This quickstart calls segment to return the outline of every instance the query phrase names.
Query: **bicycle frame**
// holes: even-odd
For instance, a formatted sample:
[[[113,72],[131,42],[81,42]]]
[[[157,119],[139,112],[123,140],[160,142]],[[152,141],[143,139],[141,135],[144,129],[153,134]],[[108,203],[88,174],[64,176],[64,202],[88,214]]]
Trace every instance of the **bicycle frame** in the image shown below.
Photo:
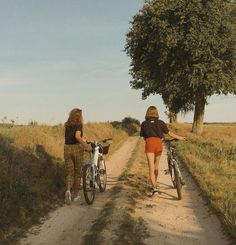
[[[86,142],[91,145],[92,151],[90,155],[90,160],[84,161],[85,163],[83,169],[83,190],[86,202],[89,204],[92,204],[94,200],[97,187],[99,187],[99,188],[101,192],[105,191],[106,187],[106,182],[107,178],[105,161],[103,155],[108,153],[109,145],[106,149],[102,144],[102,142],[106,142],[112,138],[108,138],[110,139],[105,139],[101,141],[96,141]]]
[[[93,171],[93,183],[96,183],[97,171],[97,165],[99,157],[101,157],[104,155],[101,153],[99,153],[99,149],[100,147],[98,142],[92,142],[94,143],[91,143],[95,145],[94,149],[94,153],[92,153],[93,155],[91,162],[92,167]]]
[[[176,154],[175,153],[174,147],[171,146],[169,142],[168,145],[168,149],[167,154],[169,159],[168,160],[168,164],[171,164],[173,168],[175,168],[177,170],[181,180],[183,179],[182,176],[179,166]]]
[[[179,166],[178,161],[179,161],[175,152],[175,149],[170,143],[171,140],[165,140],[165,141],[167,148],[167,153],[168,167],[173,185],[177,190],[178,198],[180,201],[182,198],[182,185],[184,185],[185,184],[183,180],[181,172]]]

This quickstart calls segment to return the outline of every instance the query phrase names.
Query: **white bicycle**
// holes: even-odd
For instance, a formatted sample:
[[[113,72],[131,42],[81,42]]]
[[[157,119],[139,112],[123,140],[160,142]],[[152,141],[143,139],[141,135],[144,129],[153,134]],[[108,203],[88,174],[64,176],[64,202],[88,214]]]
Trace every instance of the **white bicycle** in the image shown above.
[[[83,191],[86,202],[90,205],[94,202],[96,190],[97,186],[98,186],[101,192],[104,192],[106,188],[107,179],[107,175],[105,161],[103,155],[107,154],[109,149],[110,144],[106,142],[113,139],[112,138],[108,138],[100,141],[94,141],[86,142],[91,145],[92,151],[91,159],[84,162],[83,171]]]

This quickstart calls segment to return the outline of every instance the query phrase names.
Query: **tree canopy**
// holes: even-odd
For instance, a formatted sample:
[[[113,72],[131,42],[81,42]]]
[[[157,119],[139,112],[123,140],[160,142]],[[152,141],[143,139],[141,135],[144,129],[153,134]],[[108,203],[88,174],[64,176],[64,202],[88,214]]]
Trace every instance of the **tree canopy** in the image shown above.
[[[195,106],[195,122],[200,120],[199,115],[203,120],[204,108],[208,97],[214,94],[221,94],[236,93],[234,44],[230,14],[230,10],[226,1],[218,0],[178,0],[174,1],[170,0],[147,0],[142,8],[133,18],[130,29],[127,35],[125,50],[127,54],[131,59],[130,72],[133,79],[130,83],[132,88],[137,89],[142,89],[142,95],[143,99],[147,98],[150,94],[160,94],[164,102],[168,108],[175,112],[192,110]]]

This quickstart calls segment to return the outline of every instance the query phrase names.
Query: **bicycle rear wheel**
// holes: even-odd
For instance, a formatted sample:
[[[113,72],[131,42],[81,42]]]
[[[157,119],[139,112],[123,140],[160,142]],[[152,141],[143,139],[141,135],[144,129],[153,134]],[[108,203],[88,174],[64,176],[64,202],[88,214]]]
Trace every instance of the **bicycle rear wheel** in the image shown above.
[[[98,170],[98,185],[101,192],[104,192],[106,188],[107,178],[107,174],[106,169],[105,160],[100,157],[98,160],[98,166],[97,164]]]
[[[180,201],[182,198],[182,187],[181,180],[178,169],[177,168],[176,164],[174,164],[174,173],[176,186],[178,198]]]
[[[174,189],[175,187],[176,189],[176,184],[174,170],[172,162],[171,164],[171,160],[172,159],[168,158],[168,164],[169,172]]]
[[[86,201],[89,205],[93,203],[95,196],[95,185],[93,175],[93,170],[91,165],[89,164],[88,164],[84,166],[83,171],[83,190],[84,196]]]

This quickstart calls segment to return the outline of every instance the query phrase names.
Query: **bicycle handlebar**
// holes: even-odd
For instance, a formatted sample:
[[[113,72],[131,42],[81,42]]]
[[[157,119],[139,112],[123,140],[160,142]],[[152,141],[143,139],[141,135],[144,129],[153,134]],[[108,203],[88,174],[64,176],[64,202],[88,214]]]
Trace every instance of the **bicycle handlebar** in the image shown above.
[[[173,151],[175,148],[176,147],[172,144],[170,143],[173,142],[180,141],[178,139],[174,138],[170,139],[163,139],[163,142],[167,144],[166,145],[169,150],[169,151],[173,153]]]
[[[112,140],[112,138],[107,138],[101,141],[105,143],[108,141]]]
[[[112,138],[105,138],[105,139],[98,141],[87,141],[87,144],[98,143],[105,143],[110,140],[112,140]]]

